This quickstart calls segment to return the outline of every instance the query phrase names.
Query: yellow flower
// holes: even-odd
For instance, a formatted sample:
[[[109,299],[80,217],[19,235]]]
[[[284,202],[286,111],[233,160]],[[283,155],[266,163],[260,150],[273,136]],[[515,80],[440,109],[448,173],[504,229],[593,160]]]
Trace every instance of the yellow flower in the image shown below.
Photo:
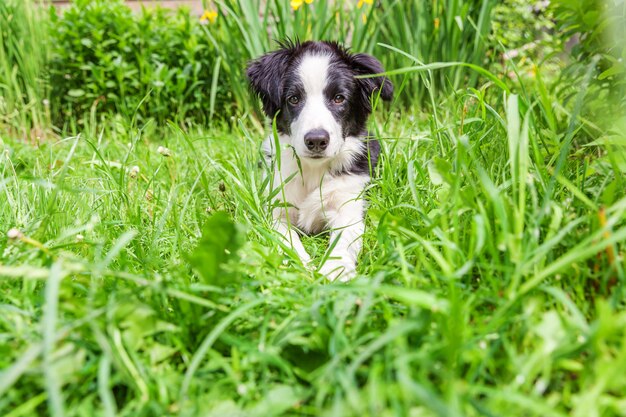
[[[358,8],[362,8],[364,4],[368,4],[371,5],[373,4],[373,0],[359,0],[357,6]]]
[[[200,17],[200,21],[203,22],[208,20],[210,23],[214,23],[216,20],[218,15],[217,11],[213,10],[205,10],[204,14]]]
[[[302,3],[310,4],[314,1],[312,0],[291,0],[290,4],[293,10],[297,10],[304,4]]]
[[[440,24],[440,18],[436,17],[434,20],[434,28],[437,29],[439,28]]]

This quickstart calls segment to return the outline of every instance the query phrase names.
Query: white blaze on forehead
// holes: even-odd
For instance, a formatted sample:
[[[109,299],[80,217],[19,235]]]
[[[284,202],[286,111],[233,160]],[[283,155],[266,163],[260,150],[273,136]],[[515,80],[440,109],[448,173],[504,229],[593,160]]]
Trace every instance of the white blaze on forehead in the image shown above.
[[[297,68],[297,73],[303,88],[303,106],[296,118],[291,121],[291,135],[292,143],[298,155],[306,156],[310,153],[306,146],[305,135],[313,130],[323,130],[327,132],[329,138],[327,148],[323,151],[325,157],[335,157],[343,145],[342,127],[329,108],[329,104],[324,95],[324,90],[328,84],[329,70],[331,59],[330,55],[319,54],[305,55]]]
[[[328,68],[330,64],[330,57],[326,55],[307,55],[301,62],[298,70],[299,76],[303,84],[305,92],[307,96],[312,95],[322,94],[327,82]]]

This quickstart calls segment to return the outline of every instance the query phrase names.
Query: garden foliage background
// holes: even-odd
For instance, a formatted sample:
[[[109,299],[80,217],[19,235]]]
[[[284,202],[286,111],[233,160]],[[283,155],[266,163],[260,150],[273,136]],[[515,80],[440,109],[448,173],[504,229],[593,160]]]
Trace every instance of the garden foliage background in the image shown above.
[[[152,7],[135,14],[120,0],[77,0],[62,13],[37,1],[0,0],[0,415],[34,415],[381,416],[531,416],[625,416],[626,403],[626,333],[624,253],[626,238],[626,3],[622,0],[435,0],[206,0],[204,16]],[[272,231],[266,182],[258,165],[260,140],[268,131],[245,81],[245,62],[277,47],[276,39],[338,39],[357,51],[377,55],[397,88],[392,104],[377,103],[370,129],[381,139],[384,153],[368,194],[370,203],[358,278],[350,284],[328,284],[317,272],[304,269]],[[303,239],[316,261],[324,260],[327,235]]]

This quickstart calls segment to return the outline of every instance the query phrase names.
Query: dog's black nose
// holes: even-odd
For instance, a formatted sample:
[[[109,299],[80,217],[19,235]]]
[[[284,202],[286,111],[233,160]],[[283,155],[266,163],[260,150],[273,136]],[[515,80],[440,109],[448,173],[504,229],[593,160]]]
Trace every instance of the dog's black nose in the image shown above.
[[[322,129],[317,129],[307,132],[304,137],[304,141],[306,146],[309,151],[318,152],[322,151],[326,149],[329,143],[329,134],[326,130]]]

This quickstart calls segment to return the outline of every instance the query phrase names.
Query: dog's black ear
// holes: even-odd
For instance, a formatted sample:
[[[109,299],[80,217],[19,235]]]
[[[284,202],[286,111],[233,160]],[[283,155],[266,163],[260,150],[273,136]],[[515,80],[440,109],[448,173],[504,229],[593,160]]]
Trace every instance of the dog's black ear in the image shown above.
[[[255,60],[251,61],[248,65],[246,73],[253,91],[261,98],[264,112],[272,118],[281,107],[282,79],[287,70],[289,61],[294,50],[290,48],[283,48],[276,51],[268,53]]]
[[[386,77],[382,76],[377,76],[379,77],[357,79],[363,94],[367,97],[368,101],[372,94],[378,94],[378,90],[380,90],[380,97],[384,100],[388,101],[392,99],[393,95],[393,86],[390,80]],[[357,54],[352,56],[352,65],[353,69],[357,75],[367,75],[383,73],[384,71],[381,63],[373,56],[366,54]]]

